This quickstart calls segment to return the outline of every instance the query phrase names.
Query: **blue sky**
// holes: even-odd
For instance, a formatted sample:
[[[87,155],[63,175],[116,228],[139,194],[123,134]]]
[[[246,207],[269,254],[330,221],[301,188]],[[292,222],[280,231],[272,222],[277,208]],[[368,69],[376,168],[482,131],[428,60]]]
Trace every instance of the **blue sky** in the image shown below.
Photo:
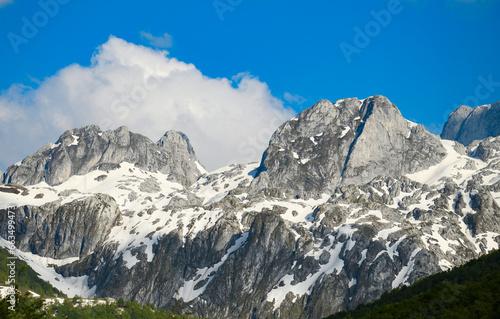
[[[164,125],[158,121],[156,130],[141,130],[141,124],[148,126],[149,120],[167,108],[160,103],[149,111],[146,99],[133,113],[138,122],[124,117],[124,124],[157,140],[158,134],[172,128],[185,131],[193,140],[195,149],[209,168],[234,161],[258,159],[270,129],[281,123],[265,122],[272,112],[279,122],[312,105],[320,99],[336,100],[347,97],[363,98],[377,94],[385,95],[398,106],[406,118],[424,125],[438,134],[449,113],[460,104],[488,104],[500,100],[500,2],[492,0],[462,1],[455,0],[315,1],[248,0],[192,1],[102,1],[52,0],[46,1],[0,0],[0,110],[2,154],[0,161],[0,170],[49,142],[53,142],[65,129],[90,124],[91,117],[83,119],[78,111],[69,111],[64,121],[40,123],[42,110],[56,112],[65,108],[51,109],[45,106],[60,103],[59,91],[63,87],[78,90],[83,84],[68,74],[65,82],[57,77],[62,73],[77,72],[75,66],[97,73],[91,61],[100,52],[98,48],[109,42],[112,35],[121,41],[101,50],[114,58],[126,51],[119,48],[128,44],[148,47],[168,57],[193,66],[203,79],[229,80],[235,91],[227,91],[227,99],[236,105],[238,98],[232,95],[245,91],[245,97],[254,102],[232,114],[230,107],[219,109],[208,93],[194,102],[183,97],[171,102],[178,109],[185,103],[206,102],[201,113],[194,108],[177,116],[184,117],[184,121],[167,119],[172,112],[167,110]],[[228,131],[213,133],[189,120],[221,110],[229,114],[227,118],[208,116],[207,121],[262,121],[267,123],[240,130],[242,136],[256,135],[258,142],[236,139],[223,147],[218,160],[203,143],[213,148]],[[22,120],[40,124],[37,130],[27,133],[15,133],[13,122]],[[183,76],[174,83],[201,83],[188,92],[190,96],[209,89],[200,79]],[[248,117],[245,112],[263,99],[263,106]],[[240,147],[239,156],[229,154],[234,147]],[[105,58],[101,58],[97,64],[104,68]],[[111,127],[118,125],[119,119],[113,119]],[[104,76],[111,81],[124,79]],[[254,144],[255,151],[247,148]]]

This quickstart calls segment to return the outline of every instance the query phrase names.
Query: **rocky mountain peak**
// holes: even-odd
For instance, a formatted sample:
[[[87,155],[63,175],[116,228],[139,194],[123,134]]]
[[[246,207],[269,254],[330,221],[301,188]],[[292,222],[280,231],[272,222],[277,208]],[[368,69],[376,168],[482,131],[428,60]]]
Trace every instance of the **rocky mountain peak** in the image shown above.
[[[183,133],[178,131],[170,130],[163,135],[157,143],[163,150],[171,160],[171,174],[178,180],[185,178],[189,185],[197,179],[201,174],[200,170],[205,171],[204,167],[197,160],[194,149],[191,144],[188,137]]]
[[[179,151],[185,151],[196,161],[196,156],[193,148],[188,137],[182,132],[173,130],[169,130],[163,135],[157,143],[159,146],[168,150],[174,148],[180,147]]]
[[[342,123],[350,120],[353,115],[358,115],[363,102],[355,98],[350,98],[348,99],[341,99],[333,104],[327,100],[323,100],[317,103],[312,107],[310,109],[303,112],[297,117],[300,123],[304,123],[307,122],[308,126],[317,126],[321,133],[327,126],[334,125],[339,121]]]
[[[157,145],[145,136],[131,132],[124,126],[103,133],[97,125],[91,125],[85,127],[72,129],[63,133],[55,144],[49,143],[35,153],[25,158],[20,165],[12,165],[6,171],[3,182],[24,185],[32,185],[44,181],[50,185],[59,185],[74,175],[84,175],[97,169],[106,170],[114,169],[124,162],[131,163],[138,167],[154,172],[169,174],[169,180],[188,186],[195,182],[197,178],[201,173],[196,164],[197,160],[192,147],[184,134],[177,132],[168,132]]]
[[[444,126],[441,134],[441,138],[445,139],[454,140],[458,134],[462,124],[473,111],[474,109],[468,106],[461,105],[449,115],[448,119]]]
[[[443,129],[441,136],[444,139],[455,140],[467,146],[475,140],[482,140],[488,137],[495,137],[500,135],[500,112],[500,101],[495,103],[486,105],[479,106],[474,109],[467,106],[461,106],[451,113]]]
[[[438,163],[444,158],[446,153],[438,137],[428,132],[424,127],[405,120],[396,106],[383,96],[377,95],[361,101],[356,98],[343,99],[333,103],[324,99],[282,125],[273,135],[269,145],[262,158],[258,176],[252,185],[257,188],[290,188],[296,191],[298,195],[316,195],[324,191],[332,191],[340,184],[365,183],[380,175],[395,176],[416,172]]]
[[[373,117],[374,113],[379,116],[386,119],[393,120],[404,120],[398,108],[385,97],[380,95],[375,95],[375,96],[365,99],[360,109],[360,113],[362,117],[363,121],[369,118]]]

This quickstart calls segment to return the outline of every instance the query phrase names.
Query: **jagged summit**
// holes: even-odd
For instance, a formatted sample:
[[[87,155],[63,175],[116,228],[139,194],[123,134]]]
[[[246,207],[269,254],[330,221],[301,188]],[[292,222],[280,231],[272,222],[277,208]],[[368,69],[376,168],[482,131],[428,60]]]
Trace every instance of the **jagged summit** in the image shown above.
[[[206,169],[201,165],[197,159],[194,149],[191,144],[188,137],[183,133],[179,131],[169,130],[163,135],[157,143],[157,145],[161,147],[167,155],[170,160],[170,174],[175,177],[175,180],[184,181],[182,184],[186,185],[190,185],[195,182],[200,175],[206,172]]]
[[[124,126],[103,133],[97,125],[90,125],[85,127],[72,129],[64,132],[55,144],[49,143],[33,154],[26,157],[21,163],[10,166],[4,174],[3,183],[10,183],[24,185],[33,185],[43,181],[50,185],[59,185],[74,175],[84,175],[97,169],[106,170],[114,169],[124,162],[132,163],[137,167],[153,172],[169,174],[169,179],[187,186],[195,182],[197,178],[201,173],[197,165],[197,160],[193,149],[187,138],[183,133],[172,131],[167,132],[156,145],[150,139],[142,135],[131,132]]]
[[[444,126],[441,134],[441,138],[450,140],[454,140],[457,136],[463,123],[474,109],[468,106],[461,105],[448,116],[448,119]]]
[[[445,156],[445,151],[438,137],[428,132],[423,126],[412,123],[403,118],[398,108],[385,97],[378,95],[362,100],[355,98],[338,100],[335,104],[324,99],[282,125],[272,136],[270,143],[263,156],[258,176],[253,185],[258,188],[291,188],[299,194],[311,193],[316,194],[326,191],[332,191],[340,184],[355,184],[366,183],[378,176],[397,176],[425,169],[440,162]]]
[[[498,102],[486,105],[479,106],[474,109],[470,107],[462,105],[450,114],[441,134],[441,138],[450,140],[454,140],[459,142],[466,146],[473,142],[475,140],[482,140],[489,137],[495,137],[500,135],[500,100]]]
[[[180,145],[184,146],[180,149],[174,151],[177,152],[179,151],[183,152],[187,150],[188,154],[193,158],[191,159],[196,159],[195,151],[190,142],[189,138],[182,132],[173,130],[169,130],[163,135],[156,144],[166,149],[168,149],[174,146],[175,147]]]

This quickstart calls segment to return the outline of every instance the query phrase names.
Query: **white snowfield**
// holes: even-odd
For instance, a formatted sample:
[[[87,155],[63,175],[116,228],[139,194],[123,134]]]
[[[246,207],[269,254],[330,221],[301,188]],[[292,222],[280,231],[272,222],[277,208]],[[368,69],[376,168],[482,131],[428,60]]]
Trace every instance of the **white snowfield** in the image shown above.
[[[484,169],[488,164],[479,159],[464,155],[459,154],[454,148],[453,146],[455,142],[447,140],[440,140],[447,151],[447,157],[440,163],[425,170],[407,175],[407,177],[415,181],[432,186],[435,186],[444,184],[443,177],[451,177],[459,185],[463,185],[465,181],[469,180],[472,175],[476,174],[478,170]],[[472,161],[476,165],[477,169],[471,170],[464,169],[468,161]]]
[[[211,205],[221,200],[236,188],[249,186],[255,175],[258,163],[228,166],[203,175],[189,189],[169,181],[166,175],[144,171],[128,163],[122,163],[121,168],[107,172],[95,171],[83,176],[74,176],[62,184],[52,187],[44,183],[27,187],[28,194],[16,194],[0,192],[0,208],[25,205],[40,205],[57,200],[65,203],[78,200],[92,194],[103,193],[112,196],[118,204],[122,213],[122,221],[110,231],[107,242],[119,244],[114,258],[124,258],[127,267],[132,268],[139,261],[132,251],[137,247],[146,245],[147,261],[154,259],[153,246],[164,235],[174,231],[181,231],[184,237],[194,238],[200,231],[211,228],[224,213],[219,209],[211,209]],[[430,210],[434,199],[428,194],[444,185],[445,177],[457,184],[467,204],[463,214],[476,213],[470,206],[470,196],[476,190],[465,191],[467,183],[476,174],[487,169],[493,172],[484,181],[485,186],[500,183],[500,172],[488,168],[488,164],[479,159],[457,153],[453,147],[454,142],[442,140],[448,155],[442,162],[426,170],[406,176],[412,180],[429,186],[430,191],[424,192],[418,189],[409,193],[402,191],[385,210],[369,210],[356,204],[339,201],[337,205],[347,209],[349,214],[345,222],[336,229],[336,234],[346,236],[346,243],[336,245],[333,239],[328,246],[316,241],[308,256],[318,259],[327,252],[329,256],[316,273],[310,275],[302,282],[293,282],[293,274],[281,278],[281,284],[268,292],[267,299],[277,310],[285,299],[293,300],[311,292],[318,279],[324,274],[338,274],[345,264],[340,255],[343,246],[349,251],[356,244],[351,235],[356,231],[351,225],[376,224],[381,230],[376,237],[385,240],[396,235],[403,229],[412,227],[421,232],[421,247],[414,250],[409,261],[392,281],[392,288],[407,284],[414,267],[413,258],[424,248],[434,250],[440,259],[439,264],[443,270],[453,267],[458,248],[471,244],[478,253],[498,249],[499,245],[494,239],[500,234],[489,232],[472,235],[462,217],[453,212],[453,201],[458,194],[452,194],[449,198],[450,214],[442,218],[451,220],[458,225],[463,236],[458,240],[447,236],[443,231],[440,218],[435,220],[432,227],[424,228],[422,221],[406,217],[414,209]],[[249,212],[259,212],[277,207],[283,209],[280,215],[290,226],[295,225],[310,229],[318,226],[324,216],[320,214],[315,218],[313,213],[318,206],[336,200],[339,194],[324,194],[317,198],[305,199],[265,197],[262,201],[249,201],[244,189],[235,196],[246,206],[235,214],[240,221],[241,234],[232,246],[228,247],[222,259],[210,267],[198,269],[194,277],[184,282],[177,297],[189,302],[199,297],[228,257],[247,243],[250,230],[241,223],[244,215]],[[56,273],[51,265],[64,265],[76,259],[54,260],[17,250],[16,254],[37,271],[42,278],[70,296],[92,297],[96,287],[87,287],[87,277],[66,278]],[[398,255],[397,247],[405,239],[403,235],[391,242],[387,241],[386,248],[374,260],[385,254],[392,259]],[[168,205],[180,200],[186,200],[194,194],[202,205],[169,209]],[[419,201],[400,208],[400,202],[412,195]],[[366,249],[359,260],[358,265],[367,262]],[[383,195],[389,190],[373,188],[373,192]],[[77,190],[64,198],[61,192],[70,189]],[[492,193],[496,203],[500,205],[500,193]],[[152,182],[159,187],[144,188],[146,181]],[[356,280],[349,280],[349,287],[356,285]],[[7,242],[1,239],[0,245],[7,248]],[[295,232],[296,241],[301,237]]]

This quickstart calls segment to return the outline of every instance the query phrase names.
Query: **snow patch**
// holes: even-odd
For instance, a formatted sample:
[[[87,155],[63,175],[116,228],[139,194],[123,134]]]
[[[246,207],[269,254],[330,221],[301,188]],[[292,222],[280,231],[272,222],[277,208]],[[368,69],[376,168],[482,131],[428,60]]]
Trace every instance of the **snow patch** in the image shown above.
[[[378,232],[377,236],[375,236],[383,239],[383,240],[387,240],[388,236],[393,233],[398,231],[402,229],[401,228],[397,226],[393,226],[393,227],[388,229],[384,229]]]
[[[353,278],[349,281],[348,286],[350,288],[356,285],[357,281],[357,279],[355,278]]]
[[[73,139],[73,142],[67,146],[77,146],[79,142],[79,136],[72,135]]]
[[[361,266],[361,265],[364,261],[366,258],[367,253],[367,249],[364,249],[361,253],[361,258],[359,262],[358,263],[359,266]]]
[[[311,274],[303,281],[299,283],[292,284],[294,277],[293,273],[286,275],[279,280],[284,284],[281,287],[277,286],[269,292],[266,298],[267,301],[273,303],[274,308],[273,312],[277,310],[285,299],[286,295],[291,292],[298,298],[306,294],[310,295],[315,284],[320,277],[325,274],[332,274],[334,271],[338,274],[343,269],[344,263],[340,256],[343,245],[342,243],[338,243],[332,250],[330,245],[330,258],[327,264],[321,266],[318,272]]]
[[[343,131],[342,130],[340,137],[338,138],[343,138],[351,129],[351,128],[347,126],[348,127],[345,127]]]
[[[448,261],[444,259],[443,259],[439,261],[439,265],[442,271],[445,271],[453,268],[454,266],[453,264]]]
[[[319,144],[316,142],[314,137],[310,137],[310,139],[314,144],[315,145]]]
[[[487,163],[471,157],[457,153],[454,148],[454,141],[445,140],[441,140],[442,145],[444,146],[447,152],[447,156],[439,163],[427,169],[411,174],[407,174],[406,177],[423,184],[434,185],[438,185],[444,182],[440,180],[444,177],[454,177],[454,180],[459,184],[460,184],[477,172],[473,170],[467,170],[461,169],[466,165],[468,161],[474,161],[479,170],[487,166]]]
[[[408,264],[405,266],[403,266],[401,270],[393,281],[392,283],[392,287],[393,289],[400,286],[401,285],[406,283],[413,269],[415,262],[414,258],[421,250],[421,248],[416,248],[412,253],[409,260]]]
[[[200,172],[202,175],[208,173],[206,169],[197,161],[195,161],[195,164],[197,168]]]
[[[178,294],[177,296],[185,302],[189,302],[195,299],[201,295],[206,289],[208,285],[212,280],[215,274],[224,263],[231,254],[243,246],[246,242],[250,232],[246,232],[237,240],[234,245],[229,248],[226,253],[220,261],[211,267],[206,267],[198,270],[195,276],[195,279],[185,282],[183,287],[178,290]],[[196,289],[195,288],[196,285],[204,280],[205,282],[203,286]]]
[[[136,258],[137,257],[132,255],[130,249],[128,249],[123,252],[122,257],[125,262],[125,266],[129,269],[130,269],[138,263],[140,261]]]

